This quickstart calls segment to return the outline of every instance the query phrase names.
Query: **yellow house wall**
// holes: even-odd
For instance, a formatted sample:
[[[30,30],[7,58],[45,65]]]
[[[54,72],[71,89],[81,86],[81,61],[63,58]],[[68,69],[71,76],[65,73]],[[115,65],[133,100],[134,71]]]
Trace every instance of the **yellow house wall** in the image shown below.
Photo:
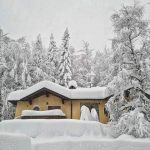
[[[61,98],[58,97],[53,95],[49,95],[49,97],[47,97],[44,95],[39,97],[38,97],[32,100],[32,104],[30,106],[29,102],[25,101],[21,101],[17,102],[16,113],[15,117],[16,115],[16,117],[21,116],[22,109],[23,110],[32,110],[34,106],[38,105],[39,106],[41,111],[49,109],[48,108],[48,106],[61,106],[62,111],[66,114],[67,118],[70,118],[71,116],[71,102],[69,101],[64,101],[64,104],[62,104],[62,102]]]
[[[40,110],[43,111],[43,110],[47,110],[48,106],[61,106],[62,111],[65,113],[67,118],[71,118],[71,101],[67,100],[64,100],[64,105],[62,102],[61,98],[58,97],[51,94],[47,97],[44,95],[43,95],[32,100],[32,104],[28,104],[30,103],[26,101],[19,101],[17,102],[16,113],[16,117],[21,116],[22,109],[23,110],[29,110],[33,109],[33,107],[37,105],[40,106]],[[99,118],[100,122],[105,123],[109,122],[108,121],[108,119],[104,113],[104,108],[106,101],[107,100],[100,100],[102,101],[94,100],[72,100],[72,119],[80,119],[80,103],[97,103],[99,107]]]

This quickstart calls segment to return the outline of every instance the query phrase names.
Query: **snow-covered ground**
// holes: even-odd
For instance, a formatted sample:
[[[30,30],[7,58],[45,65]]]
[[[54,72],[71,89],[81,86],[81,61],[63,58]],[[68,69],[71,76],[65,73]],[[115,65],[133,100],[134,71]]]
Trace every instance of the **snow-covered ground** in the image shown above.
[[[15,134],[9,133],[1,133],[0,131],[0,150],[31,150],[32,148],[31,141],[30,137],[20,134],[16,134],[15,132]]]
[[[11,138],[8,138],[14,136],[18,137],[20,135],[21,138],[24,134],[24,137],[28,137],[28,143],[31,141],[32,150],[129,150],[149,150],[150,146],[150,139],[137,139],[131,136],[125,135],[120,136],[119,138],[115,139],[110,136],[108,126],[95,121],[91,121],[71,120],[68,119],[60,120],[55,119],[51,120],[21,120],[18,119],[14,120],[4,121],[0,123],[0,139],[5,136],[3,144],[3,146],[8,144],[6,143],[18,143],[18,141]],[[22,143],[22,147],[24,147],[24,145],[30,145],[25,143]],[[16,150],[24,150],[19,148]],[[4,149],[7,150],[14,150],[12,149]]]

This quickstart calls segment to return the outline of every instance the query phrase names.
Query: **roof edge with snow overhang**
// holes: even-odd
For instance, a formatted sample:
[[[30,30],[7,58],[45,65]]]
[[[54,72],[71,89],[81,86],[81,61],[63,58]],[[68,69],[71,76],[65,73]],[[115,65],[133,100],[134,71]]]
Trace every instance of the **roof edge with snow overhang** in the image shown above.
[[[46,92],[51,93],[64,99],[78,100],[79,99],[95,99],[100,100],[108,98],[110,96],[107,91],[107,88],[105,87],[101,87],[85,88],[69,89],[60,85],[57,84],[50,81],[42,81],[24,90],[20,90],[12,92],[8,95],[7,99],[8,101],[13,103],[13,102],[22,100],[26,100],[34,96],[34,95],[43,94],[43,92],[44,90],[46,95]]]

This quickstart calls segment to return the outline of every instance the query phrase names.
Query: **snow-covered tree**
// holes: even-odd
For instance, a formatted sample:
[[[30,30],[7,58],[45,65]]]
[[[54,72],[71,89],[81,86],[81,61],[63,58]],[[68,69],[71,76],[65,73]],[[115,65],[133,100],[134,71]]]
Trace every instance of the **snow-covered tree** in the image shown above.
[[[68,30],[67,28],[64,33],[64,35],[62,41],[61,52],[61,56],[59,64],[58,72],[59,84],[63,85],[64,86],[68,86],[68,82],[72,79],[71,62],[70,58],[69,43],[69,37],[70,39],[69,35]]]
[[[59,54],[60,56],[59,51],[59,50],[56,45],[56,42],[55,42],[53,34],[51,34],[50,39],[49,47],[47,52],[46,55],[46,73],[50,76],[52,76],[53,80],[51,81],[56,82],[57,78],[57,72],[59,60]]]
[[[3,56],[2,49],[3,35],[3,32],[0,28],[0,120],[1,122],[2,114],[3,103],[2,100],[2,96],[1,92],[3,91],[1,91],[2,87],[2,82],[3,68],[3,61],[2,60]]]
[[[149,48],[150,44],[149,43],[150,39],[149,38],[149,34],[148,23],[143,20],[142,21],[143,13],[143,7],[135,3],[134,6],[124,6],[119,12],[115,13],[112,17],[113,24],[115,31],[116,35],[115,40],[116,41],[114,51],[114,62],[118,63],[118,71],[126,70],[126,73],[127,71],[129,76],[128,80],[130,80],[132,85],[136,85],[145,90],[147,90],[148,86],[149,86],[147,81],[149,78],[147,75],[148,69],[148,65],[146,61],[149,57]]]
[[[150,36],[149,32],[148,23],[143,20],[143,7],[136,3],[132,6],[123,6],[121,10],[113,14],[112,18],[114,29],[116,36],[113,40],[113,62],[116,67],[116,75],[113,79],[109,84],[108,87],[111,93],[115,93],[115,95],[107,104],[107,108],[109,112],[112,121],[116,122],[116,124],[123,123],[121,120],[125,113],[130,115],[130,111],[134,111],[135,109],[138,113],[149,114],[149,109],[145,109],[145,102],[148,103],[147,107],[150,107],[150,101],[145,95],[146,91],[150,88],[149,83],[150,79],[149,72],[149,67],[150,41]],[[129,100],[125,95],[124,91],[131,88],[132,86],[133,88],[129,90],[130,96]],[[137,135],[135,136],[142,137],[136,130]],[[149,124],[146,123],[146,128],[149,128]],[[129,134],[135,135],[133,132]],[[128,122],[123,125],[128,125]],[[127,134],[130,133],[125,130]],[[123,120],[126,121],[126,119]]]
[[[113,66],[111,62],[112,60],[112,51],[106,48],[105,47],[104,52],[97,51],[95,54],[95,56],[93,60],[93,66],[94,70],[93,68],[95,74],[94,79],[93,85],[96,86],[107,86],[109,82],[113,79],[114,75],[113,72],[112,74],[113,68],[112,70]]]
[[[31,79],[28,67],[28,64],[31,58],[31,52],[29,43],[28,43],[24,37],[23,37],[19,39],[18,38],[18,43],[20,46],[21,51],[21,55],[20,56],[22,61],[21,64],[21,69],[20,67],[21,71],[21,75],[19,76],[21,76],[22,84],[23,88],[27,88],[26,87],[31,85]]]
[[[50,39],[49,47],[48,50],[47,55],[49,62],[52,62],[53,63],[56,68],[58,64],[58,49],[56,45],[56,42],[55,42],[53,34],[51,34]]]
[[[89,47],[89,43],[84,41],[83,44],[83,49],[79,50],[78,53],[78,54],[76,58],[76,75],[74,79],[75,80],[76,80],[79,86],[84,87],[91,87],[92,83],[93,73],[94,75],[93,70],[93,50]]]
[[[35,43],[33,43],[32,58],[28,65],[31,79],[31,83],[35,83],[39,82],[43,80],[49,80],[51,78],[46,72],[46,61],[45,50],[44,50],[41,38],[41,37],[40,33],[37,37],[37,39]]]
[[[117,123],[117,124],[114,125],[110,127],[111,132],[112,136],[117,137],[123,134],[133,135],[134,136],[138,138],[150,138],[150,122],[149,122],[145,119],[144,114],[138,111],[139,110],[133,110],[135,111],[131,111],[123,114]]]
[[[43,47],[40,33],[37,37],[37,39],[35,43],[33,45],[33,49],[32,53],[33,59],[33,64],[38,67],[40,68],[43,61],[42,57],[43,59]]]

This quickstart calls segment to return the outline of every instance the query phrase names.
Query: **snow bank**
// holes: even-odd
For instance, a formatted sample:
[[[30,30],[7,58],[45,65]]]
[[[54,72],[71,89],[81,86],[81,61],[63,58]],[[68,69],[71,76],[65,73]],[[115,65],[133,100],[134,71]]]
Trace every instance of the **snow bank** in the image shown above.
[[[150,146],[150,141],[145,139],[143,139],[137,140],[139,139],[131,140],[125,140],[109,139],[105,138],[101,139],[96,138],[94,139],[90,138],[84,139],[79,138],[77,139],[57,139],[46,141],[35,141],[33,144],[33,150],[70,150],[149,150]]]
[[[0,133],[0,150],[31,150],[31,142],[30,138],[24,135],[16,134],[4,133]]]
[[[52,110],[41,111],[29,110],[23,110],[21,116],[64,116],[66,115],[62,112],[63,111],[59,109],[56,109]]]
[[[15,119],[17,120],[12,120],[2,121],[0,124],[0,132],[19,133],[24,134],[30,137],[35,138],[51,138],[63,136],[74,137],[89,137],[87,136],[94,137],[100,137],[105,136],[104,129],[103,127],[104,125],[98,122],[92,121],[85,121],[75,120],[63,119],[59,120],[55,119],[49,120],[41,119],[43,120],[38,119],[34,120],[21,120]]]
[[[63,96],[70,99],[103,99],[109,96],[107,91],[106,87],[101,87],[85,88],[69,89],[52,82],[48,81],[42,81],[24,90],[15,91],[10,93],[7,98],[8,101],[16,101],[26,97],[27,96],[43,88],[45,88],[56,93],[58,93]]]
[[[31,150],[31,145],[33,150],[150,150],[150,139],[137,139],[131,136],[127,135],[121,135],[119,138],[115,139],[111,137],[106,136],[107,130],[108,132],[107,126],[97,122],[74,120],[57,120],[14,120],[4,121],[0,123],[0,132],[5,132],[5,134],[1,133],[0,136],[0,150]],[[18,133],[23,135],[18,135]],[[29,142],[31,138],[31,143]]]

